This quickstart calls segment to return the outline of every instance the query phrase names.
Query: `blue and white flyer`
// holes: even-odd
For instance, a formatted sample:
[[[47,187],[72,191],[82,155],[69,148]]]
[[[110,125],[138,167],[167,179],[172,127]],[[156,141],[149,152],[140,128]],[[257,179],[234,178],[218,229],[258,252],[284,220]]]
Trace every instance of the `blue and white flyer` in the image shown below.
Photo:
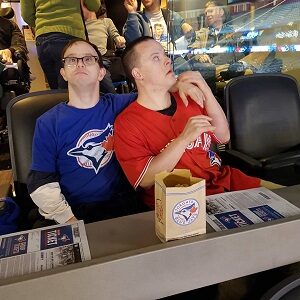
[[[83,221],[78,221],[71,224],[62,224],[5,235],[0,236],[0,279],[27,274],[35,272],[75,263],[90,260],[91,256],[88,243],[85,229]]]
[[[300,209],[275,193],[263,187],[258,188],[212,195],[206,197],[206,204],[207,222],[217,231],[218,231],[247,226],[252,224],[270,221],[286,217],[300,214]]]

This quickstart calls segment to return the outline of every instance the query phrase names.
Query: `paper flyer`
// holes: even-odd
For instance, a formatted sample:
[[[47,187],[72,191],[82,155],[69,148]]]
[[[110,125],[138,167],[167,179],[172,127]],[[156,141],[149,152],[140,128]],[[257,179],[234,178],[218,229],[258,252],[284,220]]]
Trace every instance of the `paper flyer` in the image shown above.
[[[265,222],[299,214],[300,214],[300,209],[275,193],[263,187],[213,195],[206,197],[206,202],[207,222],[217,231],[241,227],[257,223]]]
[[[91,256],[83,221],[79,221],[71,224],[57,225],[21,232],[0,236],[0,278],[2,279],[14,276],[22,275],[53,268],[60,266],[76,263],[91,259]]]

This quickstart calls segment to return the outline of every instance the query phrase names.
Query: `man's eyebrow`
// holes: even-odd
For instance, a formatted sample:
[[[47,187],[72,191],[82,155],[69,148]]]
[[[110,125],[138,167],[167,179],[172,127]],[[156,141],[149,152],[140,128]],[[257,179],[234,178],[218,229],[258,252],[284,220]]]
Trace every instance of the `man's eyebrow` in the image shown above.
[[[151,53],[150,57],[153,57],[155,55],[162,54],[163,51],[159,52],[157,52]]]
[[[84,56],[98,56],[96,54],[90,53],[83,53],[81,57]],[[69,55],[68,53],[68,57],[78,57],[77,54],[73,53],[70,53]]]

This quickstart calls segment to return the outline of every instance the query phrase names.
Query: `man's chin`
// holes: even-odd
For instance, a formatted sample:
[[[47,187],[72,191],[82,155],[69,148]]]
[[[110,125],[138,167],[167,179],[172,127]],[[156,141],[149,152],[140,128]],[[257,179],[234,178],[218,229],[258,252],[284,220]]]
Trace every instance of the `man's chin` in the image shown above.
[[[176,77],[174,73],[172,72],[173,73],[168,73],[167,75],[167,79],[175,83],[174,84],[176,83]]]
[[[173,78],[171,80],[171,77],[168,81],[168,83],[169,89],[173,87],[176,83],[176,78],[175,77]]]
[[[78,89],[87,90],[87,89],[90,90],[97,84],[95,82],[91,82],[90,80],[86,78],[86,80],[83,78],[77,78],[79,79],[69,82],[69,86],[71,86]]]

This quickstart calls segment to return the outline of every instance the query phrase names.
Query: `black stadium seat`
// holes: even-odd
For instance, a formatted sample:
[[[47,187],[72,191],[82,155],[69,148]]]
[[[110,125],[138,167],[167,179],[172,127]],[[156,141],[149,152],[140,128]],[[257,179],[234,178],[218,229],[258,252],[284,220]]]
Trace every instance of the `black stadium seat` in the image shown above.
[[[260,300],[293,300],[300,299],[300,274],[293,274],[280,282],[273,287],[269,290],[262,296]]]
[[[231,80],[225,87],[225,102],[227,118],[229,123],[231,139],[225,152],[222,156],[226,163],[236,167],[251,175],[283,185],[292,185],[300,183],[299,162],[300,164],[300,99],[298,85],[297,81],[291,76],[278,73],[274,74],[257,74],[239,77]]]
[[[33,202],[28,194],[26,183],[27,183],[27,177],[30,170],[32,153],[32,143],[36,120],[42,114],[60,102],[68,100],[68,93],[64,90],[47,90],[45,91],[35,92],[22,95],[15,98],[7,104],[7,117],[9,140],[10,151],[13,174],[14,188],[17,202],[21,208],[25,219],[30,210],[35,206]]]

